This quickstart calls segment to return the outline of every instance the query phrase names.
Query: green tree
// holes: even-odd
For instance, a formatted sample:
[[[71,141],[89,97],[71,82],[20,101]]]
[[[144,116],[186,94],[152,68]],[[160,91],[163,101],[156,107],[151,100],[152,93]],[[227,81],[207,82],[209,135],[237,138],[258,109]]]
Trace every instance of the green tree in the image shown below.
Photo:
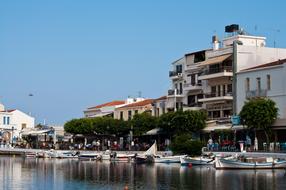
[[[153,116],[150,113],[146,112],[142,112],[144,113],[134,115],[133,119],[131,121],[131,125],[133,126],[134,134],[137,135],[141,135],[152,129],[157,127],[157,118]]]
[[[203,143],[200,141],[196,140],[192,140],[192,135],[190,134],[183,134],[179,135],[176,135],[173,142],[171,143],[171,147],[172,151],[176,154],[187,154],[193,156],[201,155],[201,151],[203,146]]]
[[[207,117],[206,112],[201,110],[202,111],[185,111],[169,112],[165,114],[162,115],[159,119],[158,125],[159,127],[164,129],[165,131],[171,135],[189,133],[195,133],[199,131],[205,127],[206,125],[206,121]]]
[[[86,118],[83,118],[79,119],[73,119],[65,123],[64,127],[65,131],[70,133],[77,134],[89,134],[93,133],[94,129],[92,119]]]
[[[245,103],[240,113],[238,114],[240,115],[242,124],[247,126],[250,129],[259,129],[264,131],[267,141],[268,145],[270,141],[270,137],[272,132],[271,127],[277,117],[278,113],[278,109],[275,104],[275,102],[269,99],[261,98],[254,98],[256,99],[251,99]]]

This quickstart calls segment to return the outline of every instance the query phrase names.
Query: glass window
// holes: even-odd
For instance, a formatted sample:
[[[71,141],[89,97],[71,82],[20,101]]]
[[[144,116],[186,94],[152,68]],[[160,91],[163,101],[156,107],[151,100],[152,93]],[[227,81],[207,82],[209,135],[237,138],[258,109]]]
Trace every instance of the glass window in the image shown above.
[[[267,90],[271,90],[271,78],[269,74],[267,76]]]
[[[120,120],[123,120],[123,111],[121,111],[120,114]]]
[[[4,115],[3,119],[3,123],[5,126],[6,122],[6,117]]]
[[[250,80],[251,79],[247,78],[245,80],[245,90],[248,91],[250,90]]]
[[[11,124],[10,123],[10,117],[7,117],[6,120],[7,125]]]
[[[261,88],[261,78],[259,77],[255,78],[257,79],[257,90],[259,90],[260,92]]]
[[[132,111],[130,109],[128,112],[128,120],[131,120],[132,118]]]

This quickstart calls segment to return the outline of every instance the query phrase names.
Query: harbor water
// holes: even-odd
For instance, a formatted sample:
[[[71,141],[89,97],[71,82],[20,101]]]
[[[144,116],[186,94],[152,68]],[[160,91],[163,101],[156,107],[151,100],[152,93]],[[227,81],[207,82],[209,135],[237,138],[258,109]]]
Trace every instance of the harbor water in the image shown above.
[[[26,158],[11,156],[0,156],[0,189],[23,189],[27,190],[36,189],[45,189],[49,190],[56,189],[65,189],[69,190],[76,189],[123,189],[127,187],[130,189],[190,189],[237,190],[242,189],[247,190],[258,189],[256,190],[271,189],[286,189],[286,179],[285,170],[215,170],[212,166],[196,167],[198,166],[188,167],[183,167],[178,164],[141,164],[123,163],[92,161],[79,161],[76,159],[54,159]]]

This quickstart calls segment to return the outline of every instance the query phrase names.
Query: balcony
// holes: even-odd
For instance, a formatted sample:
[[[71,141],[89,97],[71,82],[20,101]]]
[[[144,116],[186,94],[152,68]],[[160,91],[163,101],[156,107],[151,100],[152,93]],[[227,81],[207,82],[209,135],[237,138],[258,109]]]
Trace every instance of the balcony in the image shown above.
[[[178,98],[183,97],[184,97],[183,92],[183,91],[176,89],[178,90],[172,89],[170,90],[168,90],[168,97],[180,97]]]
[[[185,88],[183,89],[187,91],[196,90],[201,90],[202,88],[202,84],[200,83],[185,83],[183,87]]]
[[[172,79],[178,79],[183,77],[182,71],[169,71],[169,77]]]
[[[267,97],[267,90],[265,89],[261,89],[259,90],[254,90],[246,91],[246,97],[247,99],[261,97]]]
[[[202,107],[202,103],[200,102],[193,102],[195,103],[186,104],[188,105],[183,105],[183,111],[191,110],[190,111],[200,110],[204,107]]]
[[[214,68],[208,69],[203,71],[201,75],[198,78],[198,80],[205,80],[214,78],[223,77],[231,77],[233,76],[232,67],[230,66],[223,66],[225,67]]]
[[[204,97],[203,98],[198,100],[200,102],[209,102],[220,101],[233,100],[232,92],[228,92],[226,93],[222,92],[220,93],[208,93],[204,94]]]

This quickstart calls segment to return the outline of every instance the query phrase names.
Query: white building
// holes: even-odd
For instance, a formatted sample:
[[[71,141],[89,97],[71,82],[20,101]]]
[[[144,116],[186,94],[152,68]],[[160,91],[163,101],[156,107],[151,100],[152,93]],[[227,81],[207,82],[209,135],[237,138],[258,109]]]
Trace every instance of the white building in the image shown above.
[[[237,114],[241,111],[245,101],[250,98],[257,97],[266,97],[274,101],[279,110],[278,119],[286,119],[286,83],[283,81],[286,81],[286,59],[283,60],[277,60],[277,61],[264,64],[255,67],[251,67],[247,69],[241,71],[237,73],[237,91],[240,91],[237,94],[236,105],[237,103]],[[283,124],[286,126],[286,123]]]
[[[137,102],[143,101],[145,99],[143,98],[127,98],[125,101],[117,100],[110,102],[87,108],[87,109],[83,111],[86,118],[99,117],[107,116],[114,117],[114,112],[116,108],[119,108],[123,106]]]
[[[243,89],[238,88],[236,73],[244,69],[280,59],[286,58],[286,49],[272,48],[266,47],[266,37],[252,36],[248,35],[243,31],[239,29],[238,25],[226,26],[227,37],[220,42],[216,36],[213,36],[212,41],[213,46],[211,49],[207,49],[186,54],[183,57],[172,63],[173,70],[169,72],[169,76],[171,80],[171,88],[168,92],[167,101],[167,109],[170,111],[175,111],[178,109],[189,110],[206,109],[208,113],[208,118],[218,124],[218,125],[228,123],[230,128],[230,117],[237,113],[236,99],[238,95]]]
[[[17,138],[21,136],[21,133],[23,129],[30,128],[34,128],[35,123],[35,119],[32,117],[21,111],[16,109],[14,110],[5,110],[4,106],[1,103],[0,105],[0,109],[1,107],[0,114],[0,129],[2,136],[2,140],[7,140],[11,141],[13,136],[13,138]]]

